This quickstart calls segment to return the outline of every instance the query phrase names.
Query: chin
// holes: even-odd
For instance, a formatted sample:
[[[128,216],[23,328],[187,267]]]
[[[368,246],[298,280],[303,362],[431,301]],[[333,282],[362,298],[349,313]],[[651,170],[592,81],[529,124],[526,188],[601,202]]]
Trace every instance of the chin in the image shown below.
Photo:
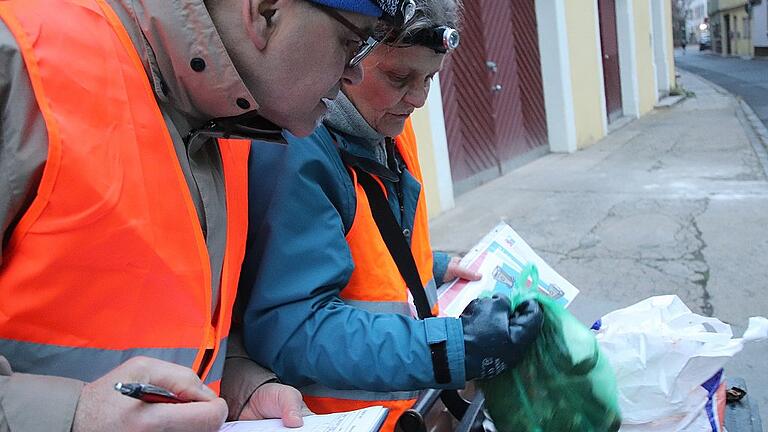
[[[291,125],[285,128],[293,135],[300,138],[306,137],[310,135],[314,132],[316,128],[322,124],[322,117],[318,117],[312,121],[301,122],[294,125]]]
[[[384,125],[378,129],[378,132],[386,136],[390,137],[394,137],[398,135],[403,131],[405,124],[405,120],[400,121],[396,121],[388,122]]]
[[[286,129],[293,135],[299,138],[302,138],[307,137],[313,133],[314,129],[315,128],[299,127],[292,127]]]

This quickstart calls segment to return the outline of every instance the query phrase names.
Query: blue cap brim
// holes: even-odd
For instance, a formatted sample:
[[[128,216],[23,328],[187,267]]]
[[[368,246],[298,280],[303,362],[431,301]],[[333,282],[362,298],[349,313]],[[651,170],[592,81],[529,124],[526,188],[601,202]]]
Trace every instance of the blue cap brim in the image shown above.
[[[377,3],[371,0],[309,0],[311,1],[329,7],[349,12],[375,17],[380,17],[384,13]]]

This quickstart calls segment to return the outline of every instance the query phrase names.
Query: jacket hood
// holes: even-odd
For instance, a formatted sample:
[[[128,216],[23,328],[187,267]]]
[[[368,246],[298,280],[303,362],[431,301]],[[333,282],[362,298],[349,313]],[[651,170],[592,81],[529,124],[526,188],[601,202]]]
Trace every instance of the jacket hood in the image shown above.
[[[110,0],[111,4],[116,7],[149,72],[157,96],[188,116],[203,121],[219,118],[240,116],[258,109],[258,104],[244,83],[231,60],[203,0]]]

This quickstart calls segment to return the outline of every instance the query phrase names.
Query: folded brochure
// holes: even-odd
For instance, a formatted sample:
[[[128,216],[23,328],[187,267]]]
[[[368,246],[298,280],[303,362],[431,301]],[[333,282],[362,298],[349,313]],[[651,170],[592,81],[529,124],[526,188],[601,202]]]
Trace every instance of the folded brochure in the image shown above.
[[[536,289],[567,308],[580,291],[556,272],[506,223],[500,223],[463,257],[461,264],[483,275],[480,281],[470,281],[459,279],[444,285],[438,289],[438,300],[441,316],[458,317],[467,305],[474,299],[486,294],[499,293],[509,295],[515,288],[515,283],[529,263],[537,267],[539,277]]]

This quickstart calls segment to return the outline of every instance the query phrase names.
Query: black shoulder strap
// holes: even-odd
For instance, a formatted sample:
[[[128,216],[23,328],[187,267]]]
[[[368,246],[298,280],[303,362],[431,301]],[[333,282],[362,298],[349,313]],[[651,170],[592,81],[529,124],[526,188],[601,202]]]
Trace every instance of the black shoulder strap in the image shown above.
[[[433,317],[425,291],[419,275],[417,267],[409,245],[389,206],[386,198],[380,186],[371,175],[361,169],[353,168],[357,174],[358,182],[365,190],[375,222],[389,251],[413,297],[419,318],[423,319]],[[445,342],[441,342],[430,345],[436,382],[440,384],[445,384],[451,382],[450,369],[449,367]]]
[[[357,174],[358,182],[366,192],[374,220],[388,249],[412,295],[419,318],[423,319],[434,316],[432,312],[413,256],[409,245],[389,206],[388,202],[380,186],[372,176],[363,170],[354,168]]]
[[[375,223],[413,298],[420,319],[425,319],[433,316],[411,249],[394,216],[385,195],[380,186],[373,177],[362,169],[352,164],[347,165],[357,173],[357,181],[364,188]],[[446,384],[451,382],[450,368],[448,363],[446,343],[441,342],[430,345],[431,354],[436,382],[440,384]],[[456,390],[442,390],[439,397],[454,417],[461,420],[469,406],[469,402],[462,398]],[[346,159],[345,152],[341,151],[342,159]]]

